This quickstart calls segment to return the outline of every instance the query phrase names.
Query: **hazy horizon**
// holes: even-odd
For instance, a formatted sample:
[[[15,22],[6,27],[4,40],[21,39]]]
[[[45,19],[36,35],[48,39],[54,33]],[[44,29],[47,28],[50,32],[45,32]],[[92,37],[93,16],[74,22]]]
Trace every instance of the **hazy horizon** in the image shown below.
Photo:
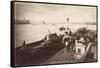
[[[54,22],[54,24],[59,23],[57,22],[62,22],[66,23],[67,22],[67,18],[69,18],[69,22],[71,23],[73,22],[82,23],[91,22],[95,22],[96,24],[96,7],[83,6],[67,5],[48,4],[36,3],[28,3],[20,2],[16,2],[15,5],[15,19],[24,19],[24,18],[29,20],[33,23],[31,24],[34,24],[34,22],[39,22],[40,24],[43,20],[47,25],[49,21],[50,22]]]

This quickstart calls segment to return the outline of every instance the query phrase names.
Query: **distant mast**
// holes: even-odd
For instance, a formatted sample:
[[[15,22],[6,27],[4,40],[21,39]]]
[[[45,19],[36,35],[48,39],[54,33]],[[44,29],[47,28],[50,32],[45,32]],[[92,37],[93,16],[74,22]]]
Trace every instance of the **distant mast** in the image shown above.
[[[67,28],[69,25],[68,26],[69,23],[69,18],[67,18]]]
[[[69,23],[69,18],[67,18],[67,23]]]

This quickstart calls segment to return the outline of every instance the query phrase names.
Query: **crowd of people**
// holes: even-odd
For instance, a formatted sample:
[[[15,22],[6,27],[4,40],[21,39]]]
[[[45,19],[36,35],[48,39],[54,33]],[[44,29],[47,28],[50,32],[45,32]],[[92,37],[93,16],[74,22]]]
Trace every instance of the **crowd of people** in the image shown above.
[[[66,48],[66,50],[67,52],[76,54],[78,55],[76,56],[80,58],[83,54],[84,56],[84,54],[89,43],[94,43],[95,46],[96,44],[96,34],[92,33],[94,34],[91,34],[91,31],[86,29],[87,28],[81,28],[74,32],[71,31],[70,28],[68,28],[60,27],[59,29],[60,33],[59,34],[55,33],[51,34],[52,33],[47,34],[44,39],[45,44],[47,45],[51,43],[59,42],[63,43]]]

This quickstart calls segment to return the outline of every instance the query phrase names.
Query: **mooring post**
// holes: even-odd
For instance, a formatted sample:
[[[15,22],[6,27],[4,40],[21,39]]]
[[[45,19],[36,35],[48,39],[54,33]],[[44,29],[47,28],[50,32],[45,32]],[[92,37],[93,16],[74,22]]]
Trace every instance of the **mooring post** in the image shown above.
[[[26,47],[26,43],[24,39],[23,44],[24,49]]]

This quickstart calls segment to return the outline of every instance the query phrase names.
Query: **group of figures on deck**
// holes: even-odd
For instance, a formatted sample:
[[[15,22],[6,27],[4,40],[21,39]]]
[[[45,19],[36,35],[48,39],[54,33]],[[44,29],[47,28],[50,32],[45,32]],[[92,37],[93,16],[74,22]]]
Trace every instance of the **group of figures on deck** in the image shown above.
[[[42,43],[44,47],[58,47],[56,46],[52,46],[51,42],[52,43],[54,44],[58,43],[62,43],[61,47],[62,45],[66,47],[66,51],[69,53],[73,53],[74,54],[74,58],[78,61],[81,62],[79,61],[83,61],[87,62],[87,60],[90,61],[96,61],[97,57],[96,59],[97,55],[96,57],[96,49],[97,45],[96,47],[97,43],[96,45],[97,39],[96,31],[92,30],[88,30],[86,27],[82,28],[79,28],[77,31],[73,32],[69,29],[71,28],[60,27],[59,30],[61,33],[57,34],[58,33],[50,33],[46,35],[43,41],[45,42]]]

